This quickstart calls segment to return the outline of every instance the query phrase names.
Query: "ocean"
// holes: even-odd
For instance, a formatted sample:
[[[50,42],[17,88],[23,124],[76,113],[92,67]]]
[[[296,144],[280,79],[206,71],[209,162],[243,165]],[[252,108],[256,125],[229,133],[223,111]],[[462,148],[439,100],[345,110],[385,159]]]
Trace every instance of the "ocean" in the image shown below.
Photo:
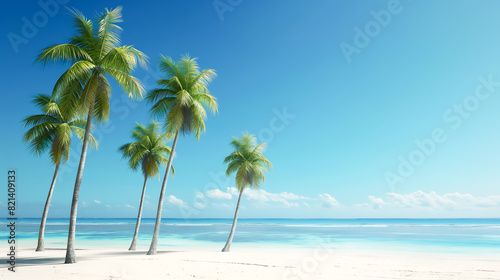
[[[283,247],[298,248],[307,248],[326,244],[334,248],[361,249],[376,249],[424,252],[457,253],[472,253],[476,254],[491,253],[495,254],[500,253],[500,219],[239,219],[232,248],[279,248]],[[233,219],[162,219],[159,243],[159,248],[208,248],[221,249],[226,242]],[[100,219],[79,218],[77,222],[76,246],[115,246],[128,248],[133,235],[136,218]],[[45,247],[56,246],[60,247],[66,244],[69,219],[48,219],[45,236]],[[24,247],[35,247],[40,219],[24,218],[17,220],[16,236],[18,245]],[[138,242],[138,249],[147,249],[151,239],[155,221],[154,217],[142,219]],[[6,226],[1,226],[0,235],[7,236]],[[2,224],[6,223],[7,219],[1,218]]]

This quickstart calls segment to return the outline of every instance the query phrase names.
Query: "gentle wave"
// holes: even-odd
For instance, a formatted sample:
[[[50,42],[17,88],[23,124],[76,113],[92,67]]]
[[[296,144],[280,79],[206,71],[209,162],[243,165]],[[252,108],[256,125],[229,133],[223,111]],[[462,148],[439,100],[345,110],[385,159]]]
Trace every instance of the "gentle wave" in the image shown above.
[[[372,228],[401,227],[443,227],[476,228],[500,228],[500,225],[469,224],[464,225],[462,224],[391,224],[369,225],[325,225],[303,224],[302,225],[296,224],[259,224],[240,222],[239,225],[252,226],[261,226],[270,227],[268,226],[282,227],[327,228]],[[96,226],[131,225],[135,225],[135,222],[112,222],[94,223],[85,222],[76,224],[80,226]],[[224,226],[231,225],[231,223],[214,223],[194,224],[172,223],[161,223],[161,225],[170,226],[185,226],[189,227],[198,226],[217,226],[221,225]],[[47,222],[47,225],[56,226],[66,226],[70,223],[52,222]],[[22,222],[19,224],[28,225],[38,225],[41,223],[26,222]],[[143,220],[142,225],[154,225],[154,222],[144,222]]]
[[[109,223],[78,223],[77,221],[77,225],[82,226],[80,225],[93,226],[98,226],[102,225],[102,226],[123,225],[133,225],[137,224],[134,222],[124,223],[125,222]],[[179,224],[165,223],[161,223],[161,225],[172,226],[205,226],[224,225],[232,225],[230,224]],[[64,225],[69,225],[69,223],[54,223],[48,222],[47,225],[61,225],[66,226]],[[141,225],[153,225],[156,223],[152,222],[141,222]],[[22,222],[22,224],[27,225],[38,225],[41,223],[30,223]]]
[[[389,225],[284,225],[282,226],[289,227],[303,227],[322,228],[352,228],[365,227],[374,228],[372,227],[378,228],[382,228],[389,227]]]

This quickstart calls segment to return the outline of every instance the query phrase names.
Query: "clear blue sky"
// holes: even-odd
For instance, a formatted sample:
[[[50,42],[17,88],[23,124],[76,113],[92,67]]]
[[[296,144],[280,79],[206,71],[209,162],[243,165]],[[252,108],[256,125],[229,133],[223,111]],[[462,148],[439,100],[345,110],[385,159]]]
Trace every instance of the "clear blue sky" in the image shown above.
[[[239,136],[244,130],[258,135],[259,140],[269,142],[267,156],[276,168],[268,174],[262,191],[248,193],[243,202],[241,217],[338,218],[361,217],[497,217],[500,209],[500,91],[495,81],[500,81],[500,1],[442,1],[436,2],[422,1],[244,1],[219,14],[212,1],[68,1],[66,6],[77,8],[90,18],[107,8],[123,5],[122,43],[133,45],[150,57],[150,71],[138,70],[134,73],[151,90],[160,73],[155,70],[161,54],[178,59],[184,52],[198,58],[201,68],[214,68],[219,75],[209,88],[219,102],[219,115],[207,117],[207,131],[198,142],[191,137],[180,137],[175,164],[177,175],[168,182],[164,218],[232,217],[237,197],[232,192],[233,180],[214,180],[212,174],[221,175],[225,168],[221,161],[231,151],[228,145],[231,136]],[[38,113],[29,101],[35,93],[49,93],[65,67],[50,65],[44,69],[33,62],[37,53],[50,44],[64,42],[72,32],[71,17],[58,1],[58,11],[47,15],[37,1],[10,1],[3,4],[1,29],[2,135],[0,139],[2,172],[14,167],[18,173],[19,214],[26,217],[40,217],[53,172],[48,156],[34,157],[20,140],[24,131],[21,120],[28,115]],[[130,141],[129,133],[135,122],[147,123],[149,104],[127,101],[119,87],[113,85],[112,110],[108,124],[95,132],[100,142],[99,150],[90,152],[87,159],[80,197],[79,217],[135,217],[142,185],[142,175],[130,170],[117,151],[119,146]],[[49,217],[68,217],[72,192],[81,145],[74,139],[70,163],[62,167],[55,191]],[[160,185],[159,179],[148,183],[145,217],[154,217]],[[419,152],[415,141],[432,137],[433,133],[441,134],[430,151]],[[34,34],[23,34],[24,18],[33,24],[33,15],[39,26]],[[13,33],[28,38],[15,49],[9,39]],[[389,182],[386,177],[393,175],[402,180]],[[493,80],[487,87],[479,78]],[[455,105],[465,103],[464,113]],[[284,109],[290,118],[281,119]],[[352,53],[346,55],[346,45]],[[6,193],[0,195],[5,202]]]

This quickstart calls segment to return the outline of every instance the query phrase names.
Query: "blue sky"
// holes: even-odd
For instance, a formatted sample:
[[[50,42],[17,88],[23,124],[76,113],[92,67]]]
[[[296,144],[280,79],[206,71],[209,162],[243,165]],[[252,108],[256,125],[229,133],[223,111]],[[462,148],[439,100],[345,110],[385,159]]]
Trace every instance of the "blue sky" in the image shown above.
[[[150,90],[161,74],[156,67],[161,54],[178,59],[186,53],[199,58],[200,67],[216,69],[218,76],[209,88],[219,103],[219,114],[206,120],[207,131],[198,142],[189,136],[180,138],[174,163],[177,173],[168,183],[164,218],[232,217],[236,201],[233,178],[224,179],[222,159],[230,153],[229,138],[247,131],[270,144],[266,155],[275,167],[268,175],[262,190],[249,192],[244,197],[240,217],[329,218],[384,217],[498,217],[500,208],[500,130],[500,63],[499,2],[443,1],[436,3],[412,1],[278,1],[48,1],[40,3],[52,3],[48,12],[37,1],[5,3],[2,10],[1,73],[3,96],[1,104],[3,134],[1,138],[1,170],[17,169],[19,214],[25,217],[40,217],[53,172],[48,156],[34,157],[20,140],[24,131],[21,120],[28,115],[38,113],[29,101],[35,93],[49,93],[65,67],[57,65],[43,67],[32,63],[38,51],[51,44],[64,42],[72,32],[71,19],[64,6],[77,8],[90,18],[107,8],[123,5],[122,43],[133,45],[150,56],[150,70],[136,70],[135,74]],[[135,122],[147,123],[149,104],[127,100],[119,87],[113,85],[110,121],[94,132],[100,141],[99,150],[88,153],[80,197],[79,217],[135,217],[142,185],[142,175],[130,170],[117,151],[119,146],[130,141],[129,133]],[[75,138],[69,163],[61,167],[49,217],[67,217],[81,145]],[[154,217],[160,185],[159,179],[148,182],[145,217]],[[19,44],[11,43],[12,33],[25,39]],[[37,23],[35,32],[24,26]]]

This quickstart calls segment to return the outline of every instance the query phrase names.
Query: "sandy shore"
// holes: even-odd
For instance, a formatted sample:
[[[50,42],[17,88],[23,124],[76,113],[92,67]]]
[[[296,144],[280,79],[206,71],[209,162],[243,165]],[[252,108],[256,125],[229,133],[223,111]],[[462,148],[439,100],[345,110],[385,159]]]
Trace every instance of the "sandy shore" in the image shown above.
[[[50,248],[43,252],[34,252],[34,248],[24,249],[17,252],[18,259],[15,273],[8,271],[4,256],[0,265],[0,279],[86,279],[121,279],[125,280],[142,279],[283,279],[287,280],[308,279],[420,279],[424,280],[441,279],[500,279],[500,255],[457,255],[369,251],[347,251],[319,247],[309,249],[285,249],[275,250],[253,249],[234,249],[229,253],[222,253],[212,249],[190,249],[170,251],[164,249],[154,256],[145,256],[145,248],[131,253],[122,248],[100,248],[90,247],[77,250],[78,263],[69,265],[63,264],[65,252],[64,248]]]

